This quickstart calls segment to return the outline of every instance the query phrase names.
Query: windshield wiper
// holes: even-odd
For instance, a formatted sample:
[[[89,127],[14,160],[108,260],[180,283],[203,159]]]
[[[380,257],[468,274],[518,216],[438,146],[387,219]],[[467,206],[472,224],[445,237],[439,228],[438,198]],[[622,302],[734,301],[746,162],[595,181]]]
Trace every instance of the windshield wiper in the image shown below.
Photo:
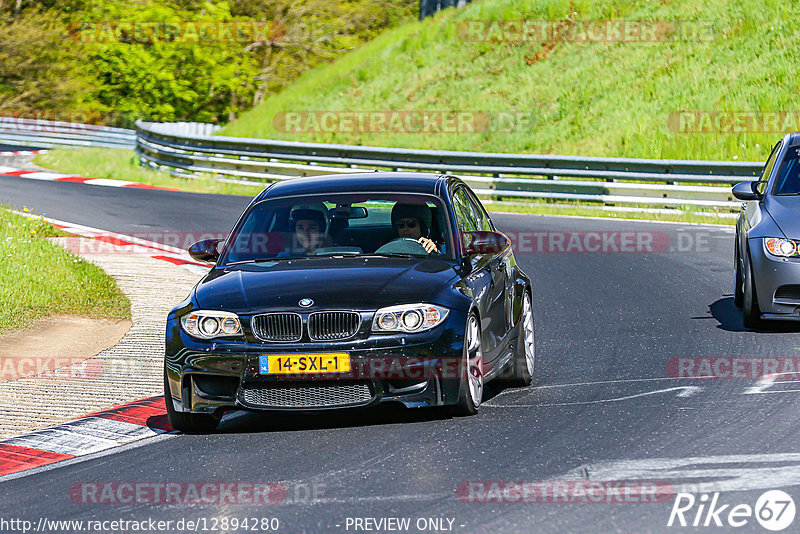
[[[390,257],[403,258],[427,258],[427,255],[407,253],[387,252],[382,253],[358,254],[341,253],[303,256],[292,256],[269,258],[256,258],[226,263],[220,267],[225,267],[245,264],[291,260],[298,260],[317,259],[324,258],[328,259],[337,258],[377,258],[375,257],[384,258]]]
[[[427,255],[407,253],[387,252],[377,253],[363,254],[358,257],[391,257],[414,258],[426,258]]]
[[[284,260],[291,259],[297,259],[290,257],[279,257],[275,258],[257,258],[237,261],[235,262],[230,262],[221,266],[224,267],[244,264],[255,263],[268,262]]]

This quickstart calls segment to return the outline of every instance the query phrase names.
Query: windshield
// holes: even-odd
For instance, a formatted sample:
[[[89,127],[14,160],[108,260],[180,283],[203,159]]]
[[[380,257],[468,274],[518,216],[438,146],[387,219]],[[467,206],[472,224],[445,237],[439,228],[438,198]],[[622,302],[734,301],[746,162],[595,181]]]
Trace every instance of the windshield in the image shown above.
[[[221,265],[288,258],[379,255],[386,256],[435,257],[443,259],[454,259],[451,235],[444,207],[438,198],[426,195],[349,193],[294,197],[262,201],[252,206],[232,236],[223,254]]]
[[[793,195],[800,194],[800,147],[790,147],[779,169],[773,194],[778,195]]]

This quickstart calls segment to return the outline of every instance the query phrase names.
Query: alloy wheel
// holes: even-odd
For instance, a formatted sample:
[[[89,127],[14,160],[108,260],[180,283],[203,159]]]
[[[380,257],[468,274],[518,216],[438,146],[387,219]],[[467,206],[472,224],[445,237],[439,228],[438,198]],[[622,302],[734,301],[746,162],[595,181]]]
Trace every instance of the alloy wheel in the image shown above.
[[[480,328],[477,318],[475,316],[471,316],[468,323],[467,334],[467,377],[470,397],[475,408],[480,405],[482,399],[484,383],[483,382],[483,367],[481,343]]]

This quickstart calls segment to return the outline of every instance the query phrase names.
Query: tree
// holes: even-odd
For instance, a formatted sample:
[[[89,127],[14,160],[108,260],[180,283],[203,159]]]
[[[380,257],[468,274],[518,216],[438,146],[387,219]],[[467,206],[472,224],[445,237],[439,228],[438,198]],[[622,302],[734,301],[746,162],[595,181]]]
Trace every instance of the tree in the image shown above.
[[[360,45],[379,34],[383,30],[400,22],[413,19],[417,1],[401,0],[261,0],[241,0],[234,4],[233,11],[272,22],[276,30],[274,38],[257,41],[247,47],[247,51],[255,51],[260,70],[255,79],[258,85],[252,103],[257,106],[265,97],[289,85],[303,73],[321,62],[330,61],[339,55]]]
[[[79,108],[86,104],[92,92],[91,79],[82,67],[80,57],[81,47],[76,45],[65,47],[66,26],[64,22],[50,13],[31,10],[23,15],[0,21],[0,110],[12,109],[16,111],[39,110],[57,110],[62,111]]]

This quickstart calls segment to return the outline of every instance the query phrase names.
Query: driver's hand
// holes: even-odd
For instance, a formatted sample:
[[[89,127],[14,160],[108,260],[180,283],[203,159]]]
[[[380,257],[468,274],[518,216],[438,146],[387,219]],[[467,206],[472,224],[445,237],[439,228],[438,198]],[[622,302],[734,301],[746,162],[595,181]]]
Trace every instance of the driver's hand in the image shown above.
[[[418,241],[424,248],[428,254],[436,251],[436,246],[434,242],[430,239],[423,237],[419,237]]]

